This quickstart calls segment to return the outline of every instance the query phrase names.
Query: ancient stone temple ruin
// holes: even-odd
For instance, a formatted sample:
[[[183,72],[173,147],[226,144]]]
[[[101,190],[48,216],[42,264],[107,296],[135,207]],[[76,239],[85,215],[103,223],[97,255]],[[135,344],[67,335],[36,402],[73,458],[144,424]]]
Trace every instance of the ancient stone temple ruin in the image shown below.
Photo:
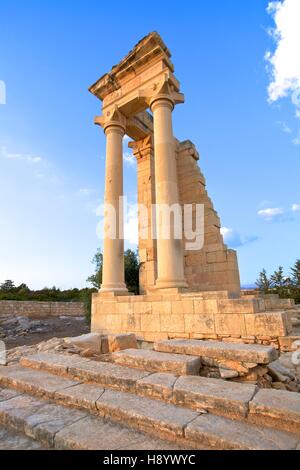
[[[104,129],[107,143],[106,150],[105,203],[113,207],[118,220],[117,236],[113,238],[104,233],[103,264],[103,283],[99,292],[93,296],[92,315],[92,331],[104,333],[134,333],[141,339],[148,341],[173,338],[220,339],[225,340],[229,338],[251,343],[258,342],[279,344],[280,338],[286,337],[290,330],[286,309],[293,306],[290,301],[281,301],[275,296],[262,298],[241,295],[239,273],[236,252],[227,248],[222,237],[220,220],[207,191],[205,178],[199,166],[199,153],[190,139],[180,143],[173,134],[172,113],[175,106],[184,102],[179,83],[175,76],[170,51],[157,33],[151,33],[139,42],[129,54],[91,87],[89,91],[102,101],[102,114],[94,121]],[[129,295],[124,280],[124,252],[122,208],[119,203],[123,193],[123,138],[126,133],[132,140],[129,144],[137,161],[138,203],[146,206],[146,218],[144,210],[139,213],[140,296]],[[188,205],[193,217],[195,205],[203,206],[203,228],[197,233],[203,237],[202,246],[193,250],[187,249],[187,239],[178,240],[174,234],[174,219],[170,218],[171,235],[168,239],[161,236],[163,221],[152,208],[156,206],[168,206],[179,205],[182,209]],[[106,211],[104,223],[105,227],[111,227],[111,212]],[[188,223],[183,216],[182,227],[184,235]]]
[[[296,349],[300,343],[300,336],[291,334],[290,318],[300,319],[300,309],[288,299],[280,300],[277,295],[262,296],[241,291],[236,253],[227,249],[220,232],[220,221],[206,190],[205,180],[198,165],[198,152],[190,141],[178,142],[172,132],[172,112],[175,105],[184,102],[168,50],[157,33],[151,33],[140,42],[127,57],[90,88],[103,103],[103,114],[95,120],[104,130],[107,141],[105,187],[104,246],[103,283],[99,292],[92,297],[92,332],[78,337],[55,338],[39,344],[10,350],[0,349],[0,431],[2,448],[22,439],[22,445],[32,448],[103,450],[113,458],[113,451],[147,450],[168,451],[223,449],[238,450],[300,450],[300,354]],[[137,160],[138,200],[143,207],[139,212],[139,251],[141,262],[140,277],[141,295],[129,295],[124,280],[123,206],[119,203],[123,194],[123,138],[126,133],[131,139],[130,145]],[[160,206],[174,209],[171,217],[161,217]],[[187,208],[189,217],[179,217]]]

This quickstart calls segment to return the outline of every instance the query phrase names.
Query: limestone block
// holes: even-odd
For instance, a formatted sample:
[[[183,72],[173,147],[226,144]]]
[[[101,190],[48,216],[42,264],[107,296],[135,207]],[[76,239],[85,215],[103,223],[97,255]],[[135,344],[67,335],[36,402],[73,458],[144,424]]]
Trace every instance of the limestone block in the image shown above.
[[[122,316],[120,315],[110,315],[106,314],[105,316],[106,322],[106,329],[109,331],[121,332],[122,318]]]
[[[247,335],[253,335],[257,336],[261,335],[278,336],[286,336],[288,332],[286,314],[283,312],[271,312],[273,313],[265,312],[267,313],[245,315],[245,320]]]
[[[229,300],[218,300],[218,313],[223,313],[227,314],[236,313],[244,313],[249,314],[253,313],[260,312],[262,308],[262,305],[259,299],[254,299],[250,300],[244,299],[231,299],[233,300],[227,299]]]
[[[297,436],[279,430],[264,428],[241,421],[235,421],[222,417],[213,415],[209,413],[201,416],[189,424],[186,429],[186,437],[189,441],[193,441],[201,448],[206,448],[222,450],[274,450],[295,449],[297,444]]]
[[[185,327],[184,331],[187,333],[199,333],[203,334],[208,333],[215,333],[215,323],[214,316],[211,314],[199,314],[197,315],[185,315],[184,318]]]
[[[114,420],[120,421],[124,424],[130,427],[137,427],[142,430],[155,434],[161,437],[166,436],[173,437],[183,437],[183,429],[187,424],[197,417],[197,413],[191,410],[182,409],[171,404],[167,404],[159,401],[126,393],[117,392],[112,390],[106,390],[105,392],[97,402],[97,407],[100,413],[110,417]]]
[[[116,306],[116,313],[122,315],[128,315],[133,314],[134,310],[134,304],[129,302],[118,302]]]
[[[182,300],[178,301],[175,301],[171,302],[172,315],[178,315],[189,314],[193,314],[194,312],[194,307],[193,300]]]
[[[165,314],[170,315],[172,312],[172,305],[170,301],[159,301],[157,302],[153,302],[152,305],[152,314],[155,315],[161,315]]]
[[[152,312],[152,306],[151,302],[148,302],[145,301],[141,302],[134,302],[133,306],[134,310],[134,314],[151,314]]]
[[[226,334],[246,335],[245,315],[241,314],[225,314],[221,315],[215,315],[215,326],[217,334]]]
[[[127,349],[136,349],[137,347],[137,343],[136,336],[133,334],[123,334],[119,335],[109,335],[107,339],[108,339],[108,351],[111,353],[118,351],[121,351]]]
[[[161,330],[160,321],[160,315],[155,313],[154,315],[154,313],[150,315],[142,315],[141,318],[141,331],[144,332],[153,332],[153,333],[162,331]]]
[[[274,427],[279,427],[291,432],[300,432],[300,394],[295,392],[290,392],[282,390],[266,389],[260,389],[258,392],[250,403],[250,412],[249,419],[253,422],[260,424],[268,425]]]
[[[96,410],[96,402],[104,392],[104,388],[99,387],[99,385],[95,384],[90,384],[78,383],[80,384],[61,390],[57,391],[55,394],[55,401],[64,405],[78,407],[90,410]]]
[[[200,358],[194,356],[163,353],[151,350],[141,349],[127,349],[127,350],[114,353],[112,356],[113,361],[119,364],[140,369],[151,372],[169,372],[178,375],[195,375],[199,374],[201,363]]]
[[[229,382],[219,379],[191,376],[193,377],[180,377],[174,387],[174,402],[181,406],[186,406],[198,410],[204,410],[230,417],[246,417],[248,410],[248,403],[252,398],[256,389],[254,385],[242,385],[237,383]]]
[[[154,341],[165,340],[169,338],[169,337],[168,333],[162,332],[155,332],[157,333],[149,332],[143,332],[142,335],[143,340],[152,343],[156,342]]]
[[[140,332],[141,330],[141,315],[134,314],[131,314],[127,315],[122,315],[122,331],[135,332]]]
[[[108,314],[108,315],[116,313],[116,302],[115,300],[113,301],[102,301],[98,306],[99,310],[101,314]]]
[[[194,313],[197,314],[216,314],[218,311],[218,304],[217,300],[213,299],[199,299],[195,298],[194,301]]]
[[[173,315],[161,315],[160,318],[160,323],[161,327],[160,331],[163,332],[181,333],[185,331],[185,326],[183,313],[182,315],[171,314]]]
[[[227,260],[226,251],[222,250],[218,251],[212,252],[208,252],[206,255],[206,258],[208,263],[225,263]]]
[[[99,354],[101,351],[101,349],[102,335],[98,333],[88,333],[90,334],[86,334],[76,337],[65,338],[65,342],[69,344],[71,344],[83,350],[88,349],[92,350],[94,352]]]
[[[170,401],[172,397],[173,390],[173,386],[177,379],[176,375],[168,373],[154,373],[138,381],[137,380],[136,389],[138,394],[149,397],[162,399],[166,401]]]

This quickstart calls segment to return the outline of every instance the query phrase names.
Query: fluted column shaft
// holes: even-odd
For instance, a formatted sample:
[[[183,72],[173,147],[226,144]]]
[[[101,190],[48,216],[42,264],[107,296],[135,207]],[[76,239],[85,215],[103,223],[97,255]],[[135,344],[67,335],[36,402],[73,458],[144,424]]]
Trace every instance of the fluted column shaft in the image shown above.
[[[169,219],[161,216],[161,208],[165,206],[172,207],[174,204],[179,206],[179,197],[177,175],[177,167],[175,149],[175,141],[173,133],[172,118],[172,112],[174,108],[174,102],[170,96],[162,94],[152,99],[150,106],[153,113],[154,125],[155,184],[157,211],[156,209],[157,245],[157,268],[158,276],[156,284],[156,288],[173,288],[188,287],[184,278],[184,270],[183,247],[182,240],[174,238],[174,217]],[[169,228],[170,238],[166,240],[163,235],[167,232]]]
[[[100,293],[111,292],[117,294],[115,295],[126,293],[127,291],[124,279],[124,262],[123,211],[121,202],[123,194],[123,137],[125,132],[125,128],[117,122],[113,122],[104,127],[106,136],[106,160],[105,193],[104,235],[103,256],[103,266],[102,283]],[[115,230],[111,229],[115,225]]]

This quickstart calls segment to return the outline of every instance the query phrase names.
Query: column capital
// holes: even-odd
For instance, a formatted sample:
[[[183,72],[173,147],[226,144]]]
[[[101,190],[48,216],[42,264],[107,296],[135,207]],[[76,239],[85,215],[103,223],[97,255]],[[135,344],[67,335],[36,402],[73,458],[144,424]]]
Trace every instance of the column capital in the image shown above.
[[[125,134],[126,130],[126,117],[122,114],[117,106],[114,106],[112,109],[105,111],[105,114],[101,116],[96,116],[94,120],[94,124],[101,126],[106,134],[109,129],[110,128],[118,128],[122,131],[123,135]]]
[[[128,147],[132,149],[133,151],[133,155],[137,158],[135,159],[140,160],[145,157],[149,156],[150,153],[154,151],[154,148],[153,137],[150,133],[146,138],[136,141],[129,142]]]
[[[173,111],[176,104],[184,103],[184,95],[176,91],[175,90],[173,85],[169,82],[168,77],[165,77],[163,81],[156,85],[155,85],[153,90],[152,95],[149,100],[149,105],[152,112],[157,103],[162,104],[169,105]]]

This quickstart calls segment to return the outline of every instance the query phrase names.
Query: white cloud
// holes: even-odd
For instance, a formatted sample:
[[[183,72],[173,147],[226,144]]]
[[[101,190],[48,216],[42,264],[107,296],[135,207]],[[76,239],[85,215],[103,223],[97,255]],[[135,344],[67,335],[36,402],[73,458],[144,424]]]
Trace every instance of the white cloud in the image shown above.
[[[124,162],[130,166],[134,166],[136,164],[136,160],[134,156],[134,155],[128,152],[124,152],[123,154],[123,158]]]
[[[283,209],[276,207],[278,208],[268,208],[260,210],[257,212],[258,216],[262,218],[267,221],[272,221],[283,215],[284,213]]]
[[[295,212],[300,212],[300,204],[294,203],[292,206],[292,211]]]
[[[271,102],[275,102],[280,98],[290,95],[298,111],[300,112],[300,101],[297,100],[297,95],[300,99],[300,56],[299,52],[300,36],[300,29],[299,25],[300,15],[300,4],[299,0],[285,0],[281,1],[275,1],[269,2],[267,10],[274,18],[275,28],[269,31],[276,43],[276,49],[274,53],[268,52],[266,57],[271,67],[271,82],[268,89],[269,98]]]
[[[300,145],[300,129],[298,133],[298,134],[292,141],[294,145]]]
[[[257,236],[252,236],[244,237],[240,235],[238,231],[237,231],[232,228],[224,227],[221,228],[221,233],[223,237],[224,241],[228,246],[232,248],[236,248],[240,247],[257,240]]]
[[[1,154],[3,158],[10,160],[17,160],[35,164],[43,162],[41,161],[43,160],[39,157],[27,154],[13,153],[8,152],[6,147],[2,145],[1,150]]]

